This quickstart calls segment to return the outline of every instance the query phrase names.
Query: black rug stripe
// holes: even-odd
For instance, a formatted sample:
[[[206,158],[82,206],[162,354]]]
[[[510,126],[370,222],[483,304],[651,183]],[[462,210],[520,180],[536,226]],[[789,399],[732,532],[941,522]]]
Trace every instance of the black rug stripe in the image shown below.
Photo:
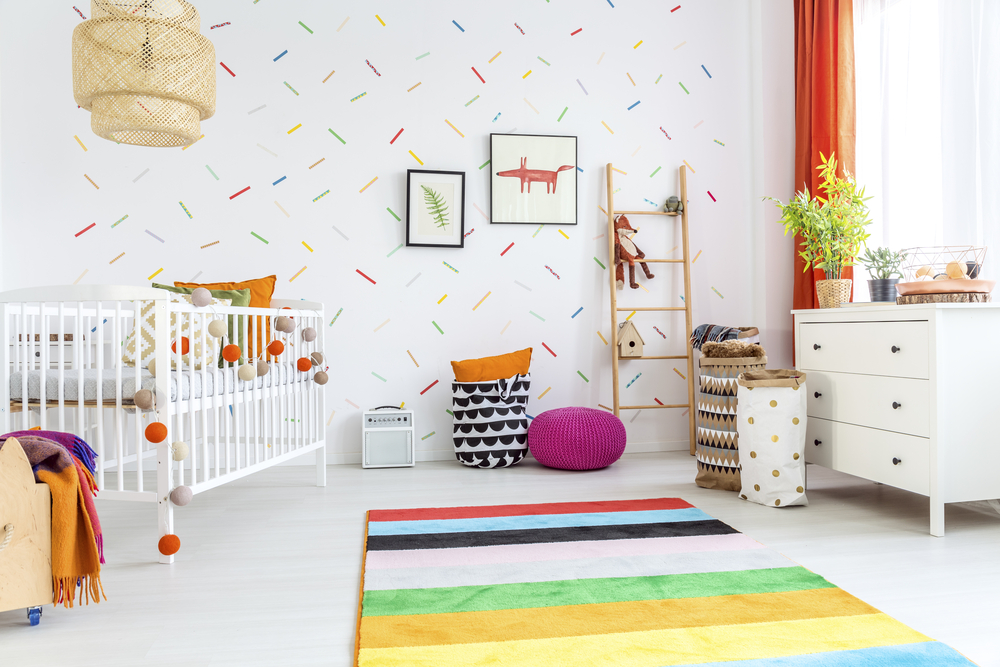
[[[489,531],[475,531],[455,533],[436,533],[405,535],[368,535],[366,548],[373,551],[384,550],[410,550],[562,542],[692,536],[733,534],[739,532],[718,520],[698,520],[700,521],[602,526],[591,526]]]

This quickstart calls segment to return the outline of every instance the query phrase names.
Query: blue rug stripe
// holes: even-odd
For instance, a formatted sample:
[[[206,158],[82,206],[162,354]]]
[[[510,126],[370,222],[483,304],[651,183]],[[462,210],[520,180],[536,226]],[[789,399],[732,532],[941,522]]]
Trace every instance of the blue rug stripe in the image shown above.
[[[927,667],[976,667],[973,663],[951,648],[939,642],[926,642],[853,650],[817,653],[813,654],[749,660],[705,663],[675,666],[674,667]]]
[[[512,530],[645,524],[711,520],[710,516],[695,507],[686,509],[590,513],[584,513],[457,519],[369,522],[369,536],[475,532],[501,530]]]

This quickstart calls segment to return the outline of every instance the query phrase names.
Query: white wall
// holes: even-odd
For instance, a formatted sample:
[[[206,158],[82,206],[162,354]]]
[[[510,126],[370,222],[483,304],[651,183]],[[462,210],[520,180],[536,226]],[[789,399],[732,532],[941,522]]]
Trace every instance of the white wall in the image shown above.
[[[70,32],[81,19],[69,6],[43,8],[2,0],[0,32],[0,148],[4,288],[80,282],[142,285],[161,266],[156,280],[239,280],[277,273],[277,297],[322,300],[330,322],[341,307],[342,315],[323,331],[333,380],[327,384],[332,462],[358,461],[360,416],[356,408],[404,402],[418,412],[421,458],[450,457],[450,361],[534,347],[531,414],[563,405],[611,405],[610,352],[597,333],[609,338],[608,274],[593,258],[607,264],[604,164],[615,163],[616,206],[641,209],[678,192],[677,169],[685,159],[693,169],[688,180],[694,279],[695,322],[760,326],[771,361],[790,362],[790,247],[758,199],[765,194],[786,198],[791,192],[793,96],[791,2],[683,2],[639,1],[513,0],[504,4],[450,0],[422,3],[387,0],[375,10],[367,3],[197,1],[204,33],[236,77],[217,67],[218,113],[201,125],[205,138],[186,151],[119,146],[90,133],[90,114],[73,103],[69,59]],[[578,135],[579,139],[579,225],[559,229],[489,224],[476,208],[489,212],[489,132]],[[386,209],[404,216],[406,169],[419,167],[410,150],[429,167],[467,172],[465,249],[402,248],[404,228]],[[622,402],[685,402],[686,384],[667,361],[622,364]],[[632,451],[686,448],[686,415],[666,410],[623,415]],[[659,264],[643,289],[618,294],[624,305],[681,305],[681,269]],[[685,346],[682,315],[634,316],[652,354],[678,353]],[[651,257],[679,257],[679,227],[674,219],[635,218],[637,244]],[[358,268],[377,281],[374,286],[355,272]]]

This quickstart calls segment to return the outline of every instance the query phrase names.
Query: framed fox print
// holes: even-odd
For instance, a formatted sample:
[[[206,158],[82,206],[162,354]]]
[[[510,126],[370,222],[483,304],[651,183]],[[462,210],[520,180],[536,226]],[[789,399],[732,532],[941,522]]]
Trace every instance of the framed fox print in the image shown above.
[[[577,136],[520,135],[516,134],[490,134],[491,160],[491,223],[545,224],[577,225]]]
[[[464,248],[464,224],[465,172],[419,170],[409,169],[407,173],[406,246],[451,247]]]

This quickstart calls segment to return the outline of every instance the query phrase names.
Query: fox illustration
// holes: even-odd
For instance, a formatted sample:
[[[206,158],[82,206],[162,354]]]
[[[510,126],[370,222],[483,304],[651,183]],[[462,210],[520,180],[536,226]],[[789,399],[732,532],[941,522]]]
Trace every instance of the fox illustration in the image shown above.
[[[521,161],[519,169],[495,172],[499,177],[506,177],[519,178],[521,182],[521,193],[524,193],[527,182],[529,195],[530,193],[530,185],[534,182],[544,182],[546,185],[546,192],[554,194],[556,189],[557,181],[557,177],[560,172],[573,169],[573,165],[564,165],[559,167],[556,171],[540,170],[530,170],[526,168],[526,156]]]

